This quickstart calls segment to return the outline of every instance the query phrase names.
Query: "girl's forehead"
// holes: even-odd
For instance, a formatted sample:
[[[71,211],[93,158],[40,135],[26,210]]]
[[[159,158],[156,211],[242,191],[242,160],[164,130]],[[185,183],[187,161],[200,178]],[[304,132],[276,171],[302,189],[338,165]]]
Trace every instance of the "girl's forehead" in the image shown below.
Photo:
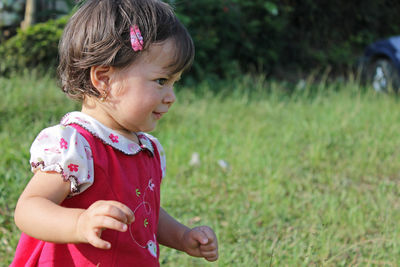
[[[142,56],[143,61],[147,63],[152,63],[164,68],[170,68],[173,63],[175,60],[176,51],[176,47],[174,41],[170,40],[167,40],[161,43],[156,43],[152,44],[149,48]]]
[[[144,55],[146,61],[167,61],[171,62],[174,60],[175,54],[175,49],[174,42],[169,40],[166,41],[161,43],[156,43],[151,45]]]

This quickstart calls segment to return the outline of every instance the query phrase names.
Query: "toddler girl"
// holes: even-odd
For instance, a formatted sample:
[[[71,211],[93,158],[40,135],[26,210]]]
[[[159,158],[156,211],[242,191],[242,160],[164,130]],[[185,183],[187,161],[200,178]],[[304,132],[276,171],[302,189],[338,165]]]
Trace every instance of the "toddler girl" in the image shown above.
[[[69,113],[62,118],[60,124],[43,130],[34,141],[31,148],[31,165],[34,175],[19,198],[15,212],[15,222],[22,232],[12,266],[159,266],[159,243],[211,261],[218,260],[217,239],[212,229],[206,226],[190,229],[179,223],[160,207],[160,186],[165,173],[165,155],[159,141],[149,134],[175,101],[173,85],[192,62],[194,54],[193,43],[186,29],[178,20],[169,6],[158,0],[88,0],[74,14],[67,25],[59,47],[60,57],[59,74],[63,91],[69,96],[82,102],[82,111]]]

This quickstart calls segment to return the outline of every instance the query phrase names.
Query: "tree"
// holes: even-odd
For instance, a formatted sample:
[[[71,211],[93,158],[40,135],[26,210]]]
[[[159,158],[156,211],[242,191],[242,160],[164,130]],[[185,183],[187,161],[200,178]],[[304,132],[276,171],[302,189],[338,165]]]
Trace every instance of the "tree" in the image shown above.
[[[37,12],[36,5],[36,0],[26,0],[25,15],[25,17],[21,24],[21,28],[24,29],[35,23],[36,15],[36,10]]]

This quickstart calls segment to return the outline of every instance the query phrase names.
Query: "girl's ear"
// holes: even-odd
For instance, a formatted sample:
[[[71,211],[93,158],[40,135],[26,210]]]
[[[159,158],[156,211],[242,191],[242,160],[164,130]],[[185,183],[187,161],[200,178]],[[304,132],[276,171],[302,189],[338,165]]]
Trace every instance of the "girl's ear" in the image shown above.
[[[90,70],[90,76],[91,82],[94,87],[101,92],[103,92],[109,88],[110,84],[111,75],[113,74],[114,70],[114,68],[109,66],[92,66]]]

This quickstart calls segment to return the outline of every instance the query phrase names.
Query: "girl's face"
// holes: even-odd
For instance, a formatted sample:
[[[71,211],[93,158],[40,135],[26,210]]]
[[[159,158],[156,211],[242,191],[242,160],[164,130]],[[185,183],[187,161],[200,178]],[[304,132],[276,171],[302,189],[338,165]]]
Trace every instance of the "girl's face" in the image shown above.
[[[109,121],[107,123],[110,128],[126,133],[131,132],[149,132],[155,129],[157,123],[167,112],[176,99],[173,89],[174,83],[180,79],[181,72],[177,73],[170,73],[168,69],[173,61],[175,52],[174,47],[174,41],[170,40],[164,42],[159,44],[154,44],[137,59],[134,64],[123,70],[116,70],[115,75],[113,75],[110,84],[110,90],[107,99],[103,104],[104,106],[103,110],[107,112]]]

